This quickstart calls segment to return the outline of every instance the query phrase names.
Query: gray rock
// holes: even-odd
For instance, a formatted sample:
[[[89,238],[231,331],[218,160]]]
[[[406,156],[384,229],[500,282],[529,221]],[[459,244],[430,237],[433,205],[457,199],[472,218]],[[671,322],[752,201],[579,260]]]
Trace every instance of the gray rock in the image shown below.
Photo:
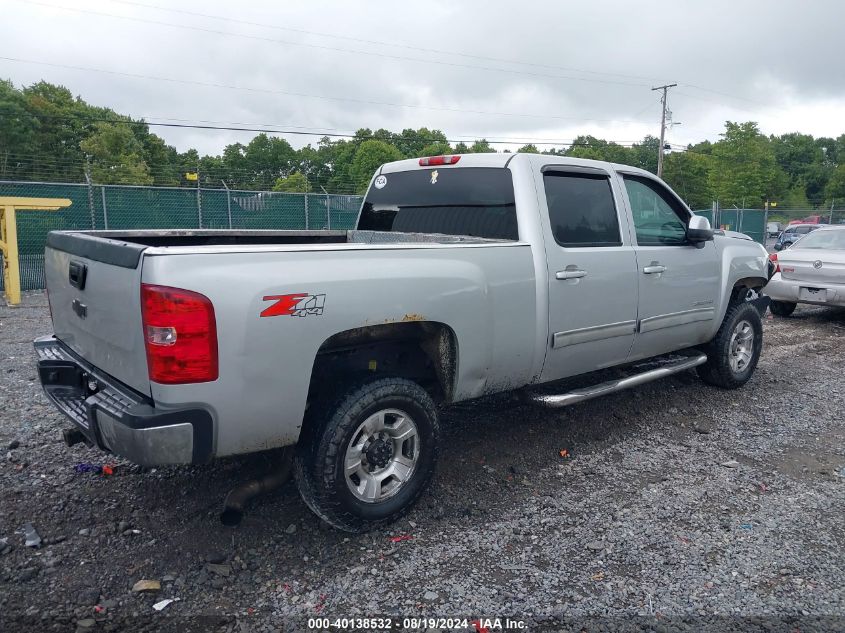
[[[219,577],[214,577],[211,582],[211,586],[218,589],[225,587],[225,581],[223,578]]]
[[[224,553],[219,551],[212,551],[207,553],[205,558],[206,562],[216,564],[220,564],[225,562],[228,556]]]
[[[26,547],[31,547],[36,548],[40,546],[42,542],[42,539],[32,524],[33,523],[25,523],[23,527]]]
[[[232,571],[231,565],[226,564],[217,564],[209,563],[206,567],[209,571],[218,576],[229,577]]]
[[[437,593],[429,590],[430,591],[426,591],[423,597],[424,600],[429,602],[433,601],[438,600],[439,596]]]
[[[90,536],[91,532],[90,528],[83,528],[78,531],[78,535],[83,536]]]
[[[12,450],[19,448],[20,444],[20,440],[14,439],[16,440],[13,440],[8,444],[7,449],[11,451]]]
[[[594,551],[599,551],[604,550],[605,546],[602,542],[598,541],[591,541],[586,544],[584,548]]]
[[[81,591],[78,595],[78,602],[80,606],[93,606],[98,604],[100,596],[100,590],[96,589],[87,589]]]
[[[34,567],[29,567],[21,570],[18,575],[18,579],[23,582],[26,582],[35,578],[38,574],[38,569]]]
[[[692,428],[696,432],[700,434],[710,434],[712,431],[712,424],[709,420],[697,419],[693,424]]]
[[[721,463],[721,466],[728,468],[734,469],[739,467],[740,466],[739,462],[734,460],[732,460]]]
[[[293,523],[286,528],[285,532],[288,534],[294,534],[297,530],[297,525]]]
[[[83,629],[88,629],[92,628],[96,625],[96,621],[91,618],[86,618],[81,620],[77,621],[77,627]]]

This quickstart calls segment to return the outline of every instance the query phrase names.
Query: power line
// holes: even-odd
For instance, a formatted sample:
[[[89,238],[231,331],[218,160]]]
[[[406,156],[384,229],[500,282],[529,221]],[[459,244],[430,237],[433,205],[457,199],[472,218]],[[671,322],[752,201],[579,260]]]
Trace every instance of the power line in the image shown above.
[[[315,131],[309,132],[298,129],[288,129],[261,127],[248,127],[191,123],[155,122],[143,120],[129,120],[118,118],[94,117],[66,115],[64,116],[29,113],[33,116],[51,120],[74,120],[84,122],[99,122],[130,125],[141,125],[174,128],[201,129],[205,130],[251,132],[355,139],[368,140],[381,138],[373,134],[363,137],[355,133],[343,133],[324,131]],[[563,139],[519,139],[493,140],[498,137],[487,138],[482,136],[458,135],[460,138],[423,137],[419,136],[404,136],[392,134],[385,140],[394,141],[417,141],[459,143],[465,143],[470,139],[495,144],[515,145],[520,144],[525,145],[539,143],[543,145],[574,145],[593,146],[589,143],[577,143],[573,140]],[[639,141],[612,141],[604,141],[622,146],[635,144]]]
[[[358,54],[390,59],[440,65],[459,68],[514,74],[522,76],[532,76],[548,78],[639,87],[647,86],[648,84],[602,79],[551,74],[468,64],[431,59],[410,57],[376,52],[285,40],[189,25],[177,24],[158,20],[120,15],[80,8],[57,5],[31,0],[17,0],[20,2],[57,9],[129,21],[207,33],[274,43],[311,48],[336,52]]]
[[[752,99],[731,94],[721,91],[689,83],[683,82],[682,81],[681,86],[695,89],[723,96],[733,99],[744,101],[758,105],[768,107],[770,104]],[[686,95],[695,98],[702,98],[692,95]],[[111,0],[116,1],[118,0]]]
[[[166,7],[127,0],[108,0],[113,3],[146,8],[161,11],[257,27],[291,32],[314,36],[352,41],[374,45],[408,49],[423,52],[503,63],[589,74],[620,77],[648,81],[655,81],[654,77],[599,71],[501,58],[437,49],[353,37],[336,34],[294,28],[262,23],[229,17]],[[687,82],[683,82],[679,85],[762,106],[767,106],[770,104]],[[693,98],[698,98],[692,95],[687,95]]]
[[[114,3],[151,9],[194,17],[198,17],[230,23],[290,32],[314,36],[351,41],[373,45],[407,49],[419,52],[432,53],[449,56],[512,64],[597,75],[614,76],[647,81],[652,81],[656,78],[629,74],[598,71],[518,60],[507,59],[447,50],[422,47],[405,44],[347,36],[341,34],[321,32],[282,26],[234,18],[227,16],[216,15],[126,0],[109,0]]]
[[[382,106],[449,112],[467,114],[476,114],[488,116],[500,116],[562,120],[626,123],[637,123],[636,121],[624,120],[571,117],[556,115],[502,112],[439,107],[425,105],[387,102],[323,95],[319,95],[274,89],[232,85],[186,79],[164,77],[67,64],[62,64],[14,57],[0,56],[0,60],[74,70],[85,72],[90,72],[148,80],[259,93],[268,94],[279,94],[289,96]]]
[[[528,72],[511,69],[487,67],[420,58],[405,57],[369,51],[342,48],[269,38],[233,32],[210,29],[189,25],[177,24],[137,17],[120,15],[40,2],[36,0],[19,0],[17,1],[46,7],[162,26],[192,30],[219,35],[226,35],[297,46],[309,47],[338,52],[368,55],[422,63],[437,64],[496,72],[501,72],[549,78],[633,86],[646,86],[647,84],[606,80]],[[126,0],[109,0],[116,3],[203,18],[322,37],[348,40],[374,45],[402,48],[423,52],[462,57],[480,60],[597,75],[614,76],[642,80],[648,80],[654,78],[637,75],[599,71],[486,56],[379,41],[268,24],[185,10],[175,9]],[[688,82],[683,82],[679,85],[766,107],[771,107],[766,103]],[[709,100],[702,96],[679,93],[691,98]]]

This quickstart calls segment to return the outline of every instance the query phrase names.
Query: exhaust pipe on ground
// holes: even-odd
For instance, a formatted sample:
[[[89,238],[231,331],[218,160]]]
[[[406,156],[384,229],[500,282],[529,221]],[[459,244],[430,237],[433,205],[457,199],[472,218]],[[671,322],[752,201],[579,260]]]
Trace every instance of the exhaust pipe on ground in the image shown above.
[[[75,428],[62,429],[62,436],[66,446],[71,447],[79,443],[85,443],[91,446],[90,442],[82,432]]]
[[[262,477],[251,480],[232,489],[227,495],[224,501],[224,508],[220,516],[220,522],[229,527],[236,527],[242,522],[246,506],[254,497],[274,491],[286,483],[290,479],[293,460],[293,448],[287,448],[282,451],[281,464],[276,470]]]

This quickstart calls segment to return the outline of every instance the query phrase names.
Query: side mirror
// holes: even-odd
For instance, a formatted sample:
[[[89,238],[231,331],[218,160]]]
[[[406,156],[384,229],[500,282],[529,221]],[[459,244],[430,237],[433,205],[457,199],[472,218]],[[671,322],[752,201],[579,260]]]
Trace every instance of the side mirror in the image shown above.
[[[783,249],[783,245],[779,242],[774,245],[774,250],[779,251]]]
[[[694,215],[689,221],[686,234],[688,242],[695,243],[710,241],[714,239],[714,233],[707,218]]]

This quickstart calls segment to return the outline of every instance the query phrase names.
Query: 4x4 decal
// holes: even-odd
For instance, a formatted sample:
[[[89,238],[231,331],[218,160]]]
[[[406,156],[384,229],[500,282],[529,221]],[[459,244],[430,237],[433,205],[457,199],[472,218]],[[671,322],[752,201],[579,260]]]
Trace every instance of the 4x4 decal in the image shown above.
[[[323,315],[326,294],[318,294],[314,295],[305,293],[298,293],[296,294],[263,296],[263,301],[274,301],[274,304],[266,308],[260,313],[260,317],[291,316],[304,317],[314,315]]]

